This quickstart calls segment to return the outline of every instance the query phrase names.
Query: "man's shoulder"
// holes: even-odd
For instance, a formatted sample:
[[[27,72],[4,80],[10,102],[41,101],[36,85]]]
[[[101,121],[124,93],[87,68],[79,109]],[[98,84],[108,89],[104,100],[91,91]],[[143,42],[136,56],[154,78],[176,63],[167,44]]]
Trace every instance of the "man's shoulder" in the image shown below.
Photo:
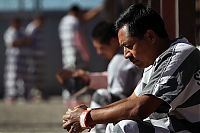
[[[61,18],[61,22],[63,22],[67,23],[68,21],[68,23],[75,22],[73,23],[78,22],[78,19],[75,17],[71,15],[66,15]]]
[[[179,57],[188,55],[193,52],[196,48],[196,47],[191,44],[191,42],[190,44],[186,38],[179,38],[175,40],[171,43],[171,44],[169,48],[158,57],[161,58],[171,55],[170,56],[172,57],[173,56],[177,58],[179,58]]]
[[[13,27],[9,26],[5,31],[5,34],[10,33],[16,32],[16,31]]]
[[[194,49],[195,47],[186,39],[188,38],[182,37],[180,38],[176,38],[178,39],[173,40],[169,48],[169,49],[178,50],[182,49],[183,50]]]

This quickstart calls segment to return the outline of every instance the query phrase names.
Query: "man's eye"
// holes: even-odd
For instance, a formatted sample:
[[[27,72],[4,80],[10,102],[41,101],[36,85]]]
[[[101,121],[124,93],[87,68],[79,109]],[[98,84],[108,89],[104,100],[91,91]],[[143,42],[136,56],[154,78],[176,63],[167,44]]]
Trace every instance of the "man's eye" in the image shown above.
[[[132,45],[125,45],[124,47],[129,48],[127,49],[132,49]]]

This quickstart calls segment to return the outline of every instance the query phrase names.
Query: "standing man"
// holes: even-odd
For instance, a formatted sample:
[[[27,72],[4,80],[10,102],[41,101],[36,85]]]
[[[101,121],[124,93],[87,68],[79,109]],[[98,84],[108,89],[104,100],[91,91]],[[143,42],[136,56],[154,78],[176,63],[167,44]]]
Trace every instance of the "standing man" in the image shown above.
[[[89,60],[89,55],[86,44],[85,39],[81,30],[80,24],[81,18],[81,10],[78,6],[74,5],[69,9],[67,14],[62,18],[59,24],[59,37],[61,42],[62,52],[62,57],[63,69],[73,70],[79,68],[85,67]]]
[[[31,46],[28,47],[27,51],[27,60],[29,64],[28,71],[29,79],[27,79],[30,85],[29,90],[30,93],[34,91],[33,89],[39,89],[41,92],[44,86],[43,80],[44,81],[44,59],[45,54],[43,46],[44,44],[44,31],[43,31],[45,20],[43,15],[39,14],[33,18],[33,19],[26,27],[25,32],[27,37],[28,36],[32,41],[32,42]],[[31,93],[31,97],[33,97]]]
[[[152,9],[141,4],[137,4],[129,7],[119,18],[116,23],[120,46],[124,47],[124,56],[141,68],[145,68],[142,80],[130,97],[127,98],[101,108],[90,109],[83,105],[68,110],[63,117],[63,127],[67,129],[71,133],[80,132],[84,130],[93,128],[96,124],[103,123],[112,123],[107,126],[106,133],[137,133],[141,132],[146,133],[165,133],[174,132],[189,133],[187,132],[197,133],[200,129],[200,106],[199,102],[200,92],[200,53],[198,49],[193,46],[184,38],[178,38],[174,40],[170,40],[166,31],[164,23],[159,14]]]
[[[81,25],[80,27],[81,17],[81,10],[78,6],[74,5],[69,9],[67,14],[62,18],[59,24],[59,37],[61,42],[62,56],[62,69],[73,70],[77,69],[78,68],[83,68],[87,66],[89,62],[90,58],[89,53],[87,47],[86,40],[82,32]],[[63,89],[62,92],[63,101],[64,103],[68,99],[71,94],[72,93],[68,91],[69,87],[67,88],[61,88]],[[75,81],[71,80],[67,80],[67,84],[71,85]]]
[[[27,64],[24,58],[24,49],[25,49],[31,44],[31,40],[26,37],[22,28],[22,23],[20,18],[16,17],[11,20],[11,24],[10,25],[7,29],[4,34],[4,38],[6,49],[6,53],[5,51],[6,56],[5,69],[4,77],[5,83],[5,102],[8,103],[12,103],[19,97],[25,97],[25,99],[28,99],[27,91],[26,87],[27,85],[26,79],[27,73]]]

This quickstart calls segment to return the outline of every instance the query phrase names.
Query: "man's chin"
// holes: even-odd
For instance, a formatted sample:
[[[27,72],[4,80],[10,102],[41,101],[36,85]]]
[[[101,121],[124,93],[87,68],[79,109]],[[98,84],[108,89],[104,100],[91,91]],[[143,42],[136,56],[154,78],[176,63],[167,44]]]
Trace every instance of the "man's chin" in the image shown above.
[[[140,67],[140,66],[139,62],[138,62],[134,60],[135,61],[131,60],[130,60],[133,64],[139,67]]]
[[[146,68],[143,66],[138,64],[134,64],[138,67],[141,68]]]
[[[131,61],[133,64],[140,68],[145,68],[145,66],[138,61]]]

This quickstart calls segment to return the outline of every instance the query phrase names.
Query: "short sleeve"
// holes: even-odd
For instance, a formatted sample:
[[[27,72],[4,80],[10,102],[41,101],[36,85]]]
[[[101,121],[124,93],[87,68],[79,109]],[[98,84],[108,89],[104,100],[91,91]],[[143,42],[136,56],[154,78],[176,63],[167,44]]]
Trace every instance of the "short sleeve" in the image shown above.
[[[141,93],[138,94],[141,95],[153,95],[164,101],[169,105],[171,106],[172,101],[177,97],[178,97],[180,93],[184,92],[184,90],[188,88],[185,86],[187,86],[194,74],[197,70],[197,65],[195,61],[195,56],[194,48],[186,46],[187,47],[180,46],[176,46],[172,51],[165,54],[154,64],[151,75],[149,81],[145,86],[144,84]]]

